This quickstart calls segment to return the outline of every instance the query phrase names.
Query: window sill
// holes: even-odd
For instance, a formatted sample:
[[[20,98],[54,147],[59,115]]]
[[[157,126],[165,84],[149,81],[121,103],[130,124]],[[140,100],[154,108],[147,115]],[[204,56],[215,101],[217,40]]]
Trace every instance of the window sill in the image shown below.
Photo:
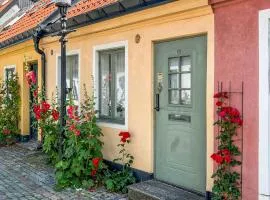
[[[127,130],[127,126],[123,124],[121,124],[106,122],[98,121],[97,124],[101,127],[111,128],[116,129],[123,130]]]

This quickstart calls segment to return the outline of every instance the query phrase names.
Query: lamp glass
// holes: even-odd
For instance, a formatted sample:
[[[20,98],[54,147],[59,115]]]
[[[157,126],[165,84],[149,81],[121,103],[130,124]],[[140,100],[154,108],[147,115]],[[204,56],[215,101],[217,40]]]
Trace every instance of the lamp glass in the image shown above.
[[[56,6],[60,6],[58,7],[63,6],[71,6],[71,0],[55,0],[55,2]]]

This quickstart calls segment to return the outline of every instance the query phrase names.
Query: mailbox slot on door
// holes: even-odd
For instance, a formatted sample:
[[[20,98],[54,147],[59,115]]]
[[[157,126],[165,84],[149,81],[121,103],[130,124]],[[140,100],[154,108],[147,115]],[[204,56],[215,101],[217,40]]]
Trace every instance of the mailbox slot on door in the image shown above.
[[[169,120],[174,121],[184,122],[189,123],[191,122],[191,116],[182,114],[169,114]]]

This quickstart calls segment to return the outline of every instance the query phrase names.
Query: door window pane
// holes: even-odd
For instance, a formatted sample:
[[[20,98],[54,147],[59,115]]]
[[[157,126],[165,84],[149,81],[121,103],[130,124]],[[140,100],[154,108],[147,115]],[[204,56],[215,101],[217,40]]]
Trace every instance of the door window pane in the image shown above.
[[[169,87],[171,88],[175,88],[176,89],[180,87],[179,82],[179,74],[170,74],[169,77]]]
[[[125,56],[124,49],[119,49],[117,50],[103,51],[99,52],[100,63],[99,70],[100,85],[99,88],[99,104],[100,102],[99,111],[100,115],[99,116],[101,120],[109,121],[115,123],[119,123],[123,124],[125,121],[125,88],[126,90],[125,81]]]
[[[184,73],[186,74],[181,74],[181,88],[183,88],[190,89],[191,87],[191,74],[189,73]]]
[[[182,90],[181,93],[181,104],[184,105],[190,105],[191,103],[191,91],[189,90]]]
[[[172,72],[179,72],[179,58],[169,58],[169,71]]]
[[[191,71],[191,60],[190,56],[183,56],[185,57],[181,57],[181,70],[182,72],[186,72]]]
[[[172,104],[176,105],[179,104],[180,100],[180,97],[179,90],[169,90],[169,103]]]

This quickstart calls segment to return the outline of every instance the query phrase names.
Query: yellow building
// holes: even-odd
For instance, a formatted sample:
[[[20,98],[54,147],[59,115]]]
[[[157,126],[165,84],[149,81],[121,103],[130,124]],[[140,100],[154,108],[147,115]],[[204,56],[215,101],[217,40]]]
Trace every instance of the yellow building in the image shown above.
[[[106,160],[112,160],[117,156],[118,133],[123,130],[127,130],[131,133],[132,139],[129,150],[135,157],[134,168],[165,182],[202,193],[211,191],[213,166],[210,156],[214,148],[214,133],[212,125],[214,114],[212,97],[214,92],[214,17],[212,9],[206,0],[150,1],[142,5],[139,1],[122,1],[122,8],[117,1],[108,1],[103,9],[98,8],[80,9],[83,7],[87,8],[87,1],[74,6],[69,12],[69,25],[78,30],[69,35],[67,46],[68,87],[72,88],[75,100],[79,103],[83,97],[83,84],[87,84],[87,89],[94,94],[97,100],[96,105],[99,112],[99,124],[103,131],[105,144],[104,155]],[[41,59],[39,54],[35,52],[34,44],[29,38],[19,43],[1,47],[0,52],[0,74],[3,74],[5,67],[16,66],[22,88],[21,94],[23,99],[21,127],[22,135],[29,135],[29,91],[23,76],[25,62],[37,63],[41,72]],[[55,92],[60,80],[59,60],[60,56],[60,45],[57,37],[44,36],[40,42],[40,49],[46,53],[46,88],[48,97]],[[42,75],[38,72],[40,85]],[[52,8],[49,13],[54,13]]]

